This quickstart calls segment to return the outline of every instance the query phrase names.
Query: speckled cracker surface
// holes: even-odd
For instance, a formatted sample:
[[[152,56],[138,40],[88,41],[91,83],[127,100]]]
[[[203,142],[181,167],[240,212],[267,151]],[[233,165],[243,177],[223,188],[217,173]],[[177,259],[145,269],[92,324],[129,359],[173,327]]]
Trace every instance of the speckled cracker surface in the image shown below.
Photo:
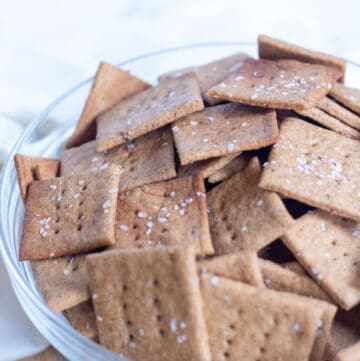
[[[196,175],[176,179],[165,182],[151,184],[119,194],[115,227],[115,243],[111,248],[137,248],[158,247],[193,244],[196,248],[198,254],[213,254],[213,248],[210,236],[204,182],[201,175]]]
[[[355,344],[356,345],[351,346],[348,348],[340,351],[336,356],[334,360],[335,361],[359,361],[360,357],[360,341]]]
[[[293,221],[286,208],[279,196],[272,192],[263,191],[258,186],[262,171],[261,167],[257,158],[253,158],[245,169],[226,180],[209,192],[207,198],[207,203],[210,210],[209,217],[211,234],[216,254],[224,254],[244,250],[259,250],[282,235],[286,229]]]
[[[360,220],[360,200],[359,196],[360,188],[360,142],[341,136],[336,133],[313,125],[295,118],[287,118],[282,123],[277,147],[273,147],[269,157],[269,165],[264,169],[260,183],[260,187],[278,192],[288,197],[339,215]]]
[[[146,360],[150,356],[152,361],[186,360],[193,361],[210,361],[210,356],[206,326],[202,311],[202,304],[195,260],[195,250],[191,247],[174,247],[176,248],[137,250],[115,250],[88,257],[88,266],[90,282],[97,321],[100,343],[112,350],[135,360]]]
[[[178,78],[169,79],[134,96],[123,101],[98,117],[97,122],[97,134],[96,138],[97,150],[98,152],[110,149],[127,142],[151,131],[166,125],[181,117],[196,111],[203,109],[204,106],[196,79],[192,73]]]
[[[360,286],[358,279],[360,272],[360,227],[358,223],[322,212],[317,212],[313,214],[307,214],[298,219],[294,225],[287,231],[283,239],[288,248],[291,250],[298,260],[308,272],[329,295],[344,309],[350,309],[360,302]]]
[[[71,177],[64,177],[34,182],[30,185],[26,204],[23,230],[20,248],[20,260],[35,260],[70,255],[114,244],[114,230],[113,225],[115,221],[119,178],[119,170],[114,167],[110,169],[88,175],[79,175]]]
[[[260,287],[264,286],[256,252],[247,252],[245,251],[212,258],[198,261],[198,268],[201,273],[210,273],[216,276],[223,277],[246,283],[252,285]]]
[[[349,87],[342,84],[336,83],[333,87],[330,92],[330,96],[332,97],[352,110],[356,113],[360,115],[360,89],[354,88]]]
[[[241,68],[236,72],[230,75],[220,83],[211,88],[208,92],[208,96],[213,96],[220,99],[247,104],[255,106],[283,109],[302,110],[310,108],[316,105],[318,101],[326,95],[340,75],[339,71],[334,68],[323,65],[308,64],[299,62],[295,60],[280,60],[276,61],[266,60],[247,60]]]
[[[89,296],[85,258],[85,255],[78,255],[73,257],[69,256],[47,260],[35,261],[31,263],[34,276],[41,293],[49,307],[55,312],[59,312],[77,305],[87,300]]]
[[[216,183],[224,180],[229,178],[236,173],[242,171],[240,170],[244,169],[247,164],[248,160],[248,156],[244,154],[241,154],[241,155],[237,157],[209,176],[208,179],[209,183]]]
[[[259,35],[258,40],[259,57],[265,59],[270,59],[274,60],[279,59],[293,59],[308,63],[329,65],[338,68],[341,73],[342,80],[344,80],[346,63],[345,59],[328,54],[308,49],[277,39],[264,35]]]
[[[249,361],[260,360],[264,361],[285,360],[300,361],[308,360],[315,338],[320,312],[304,301],[286,293],[281,293],[263,288],[258,288],[238,282],[223,278],[214,279],[214,276],[203,274],[201,278],[201,285],[204,307],[204,312],[209,335],[209,339],[213,360],[224,361]]]
[[[93,340],[98,341],[98,334],[94,309],[91,300],[82,303],[64,311],[65,316],[69,321],[72,326],[82,334],[87,337]]]
[[[87,139],[89,128],[94,125],[96,118],[103,112],[125,99],[149,87],[149,84],[121,69],[105,62],[101,62],[99,66],[96,74],[88,97],[81,115],[74,132],[66,144],[67,149],[68,148],[79,145],[89,140]]]
[[[116,166],[120,168],[119,185],[119,190],[123,191],[147,184],[169,179],[176,176],[172,132],[168,129],[161,129],[145,135],[134,140],[133,142],[122,145],[112,150],[100,153],[96,152],[96,146],[95,141],[89,142],[78,147],[66,150],[62,153],[61,160],[61,174],[66,176],[77,174],[97,171],[105,169],[109,167]]]
[[[230,73],[237,71],[243,64],[245,60],[250,58],[249,55],[242,53],[237,53],[228,57],[216,60],[208,64],[181,69],[176,70],[162,75],[159,79],[161,81],[173,77],[178,77],[190,73],[194,73],[198,81],[202,96],[205,102],[210,105],[214,105],[220,102],[217,98],[210,97],[205,93],[214,85],[220,82]]]
[[[24,358],[23,359],[17,361],[69,361],[63,357],[56,349],[50,346],[50,347],[38,354]]]
[[[172,130],[176,146],[179,156],[181,164],[184,165],[197,161],[241,151],[248,150],[258,149],[274,143],[278,136],[278,130],[276,114],[273,110],[258,109],[237,104],[230,103],[206,108],[201,111],[193,113],[180,119],[172,124]]]
[[[54,162],[48,162],[40,163],[35,166],[35,172],[36,180],[44,180],[54,178],[58,176],[60,165],[60,161],[56,160],[52,161]]]

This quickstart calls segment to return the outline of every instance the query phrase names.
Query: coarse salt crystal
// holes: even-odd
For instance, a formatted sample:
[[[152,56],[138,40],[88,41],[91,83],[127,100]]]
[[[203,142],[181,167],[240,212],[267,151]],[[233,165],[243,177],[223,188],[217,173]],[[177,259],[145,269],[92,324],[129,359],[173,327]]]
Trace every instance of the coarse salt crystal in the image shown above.
[[[117,188],[113,188],[109,190],[108,193],[118,193],[119,189]]]
[[[167,222],[167,219],[164,217],[158,217],[158,221],[161,223],[163,223]]]
[[[52,190],[56,190],[57,189],[57,185],[53,184],[51,184],[50,187]]]
[[[139,211],[137,214],[138,217],[141,218],[145,218],[147,215],[148,214],[144,211]]]
[[[177,343],[181,344],[185,342],[186,340],[186,335],[181,335],[177,337]]]
[[[170,197],[175,197],[175,194],[177,194],[173,191],[170,192]]]
[[[176,321],[175,319],[171,319],[170,322],[170,329],[172,332],[176,332],[177,328]]]
[[[243,80],[244,78],[245,77],[238,75],[240,76],[236,76],[235,79],[237,81]]]
[[[234,149],[234,144],[230,143],[227,145],[227,150],[229,151],[233,151]]]
[[[102,322],[103,321],[103,317],[102,317],[98,315],[99,316],[96,316],[97,321]]]
[[[62,270],[64,271],[63,272],[65,276],[69,275],[70,274],[70,270],[66,268]]]
[[[242,226],[241,228],[241,232],[246,232],[248,230],[247,226]]]
[[[187,326],[185,322],[181,321],[179,325],[181,329],[185,329]]]
[[[99,297],[98,296],[97,293],[93,293],[92,295],[92,299],[95,300]]]
[[[179,131],[179,127],[175,126],[173,126],[172,129],[174,132],[178,132]]]
[[[111,202],[108,200],[107,200],[103,203],[102,208],[105,209],[106,209],[110,207],[111,206]]]
[[[217,285],[219,282],[219,277],[215,276],[214,275],[211,279],[211,281],[210,281],[212,285]]]
[[[293,330],[295,333],[299,332],[300,328],[299,324],[297,323],[296,322],[293,326]]]
[[[199,123],[197,121],[190,121],[190,126],[195,126]]]
[[[261,206],[263,204],[263,200],[261,199],[259,199],[256,203],[257,206]]]

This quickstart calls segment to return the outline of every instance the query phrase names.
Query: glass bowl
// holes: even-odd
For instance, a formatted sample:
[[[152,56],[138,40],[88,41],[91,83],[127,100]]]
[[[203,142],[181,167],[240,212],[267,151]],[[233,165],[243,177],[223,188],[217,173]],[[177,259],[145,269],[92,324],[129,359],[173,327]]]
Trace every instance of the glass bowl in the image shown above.
[[[126,360],[125,358],[113,353],[82,335],[73,328],[61,313],[54,313],[48,308],[39,291],[33,276],[29,262],[19,262],[18,257],[24,209],[17,182],[16,170],[13,161],[14,153],[21,153],[32,156],[59,157],[63,149],[64,143],[72,133],[81,112],[91,86],[93,78],[89,78],[71,89],[53,102],[33,120],[12,150],[3,168],[0,180],[0,212],[1,216],[0,233],[1,240],[0,245],[1,252],[12,284],[19,301],[28,316],[35,326],[51,344],[70,360],[76,361],[93,360]],[[155,83],[159,74],[178,68],[200,64],[238,52],[244,52],[256,57],[257,49],[254,43],[235,42],[230,43],[217,43],[193,45],[159,51],[130,59],[118,65],[150,83]],[[348,61],[347,80],[348,85],[360,87],[360,66]]]

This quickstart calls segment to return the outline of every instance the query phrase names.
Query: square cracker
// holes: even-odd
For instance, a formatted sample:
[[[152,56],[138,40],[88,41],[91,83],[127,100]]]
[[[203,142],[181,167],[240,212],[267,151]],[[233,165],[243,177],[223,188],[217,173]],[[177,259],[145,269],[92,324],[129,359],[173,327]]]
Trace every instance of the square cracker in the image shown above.
[[[127,98],[149,87],[149,84],[121,69],[106,62],[101,62],[98,68],[89,94],[81,115],[74,132],[66,144],[66,148],[70,148],[81,144],[90,140],[88,134],[92,129],[94,127],[96,118],[102,113]]]
[[[296,118],[286,118],[281,125],[278,146],[272,148],[269,158],[269,164],[264,170],[260,183],[260,187],[281,193],[285,196],[339,215],[360,220],[360,203],[358,195],[360,191],[360,142],[347,138],[336,133],[313,125]]]
[[[33,274],[37,282],[38,287],[46,302],[53,312],[59,312],[77,305],[89,299],[90,296],[88,288],[87,273],[86,268],[85,255],[78,255],[73,257],[69,256],[47,260],[35,261],[31,262]]]
[[[252,285],[260,287],[264,286],[256,252],[249,252],[245,251],[202,260],[198,261],[198,268],[201,273],[210,273],[216,276],[223,277],[246,283]]]
[[[108,150],[172,122],[181,117],[204,108],[204,106],[196,79],[192,73],[178,78],[170,79],[161,83],[123,101],[98,117],[97,122],[97,135],[96,139],[97,151],[101,151]]]
[[[134,360],[145,360],[151,355],[151,361],[185,360],[194,361],[210,361],[210,356],[206,326],[203,318],[201,297],[195,259],[195,251],[193,247],[173,247],[165,249],[127,250],[114,250],[95,255],[88,256],[88,266],[90,282],[90,287],[93,293],[93,300],[97,321],[100,343],[115,352],[121,353]]]
[[[90,300],[84,302],[64,311],[64,315],[69,321],[72,326],[78,331],[85,336],[95,341],[98,341],[98,333],[96,324],[96,320],[94,308],[92,303]]]
[[[15,154],[14,159],[17,175],[20,190],[22,198],[24,202],[26,201],[27,191],[29,184],[33,181],[38,179],[35,170],[37,165],[42,165],[51,169],[57,170],[55,176],[56,176],[59,165],[59,161],[56,159],[49,158],[31,157],[20,154]]]
[[[360,349],[360,341],[357,342],[357,343],[345,349],[340,351],[336,356],[334,360],[335,361],[359,361]]]
[[[298,219],[295,223],[286,233],[283,237],[283,240],[287,246],[293,253],[301,264],[321,287],[343,308],[347,310],[353,307],[360,302],[360,283],[358,282],[360,275],[360,233],[359,235],[360,226],[358,223],[335,216],[324,212],[319,211],[312,214],[307,214]]]
[[[95,141],[89,142],[78,147],[66,150],[62,153],[61,160],[61,175],[66,176],[83,173],[92,172],[114,166],[120,167],[119,191],[123,191],[150,183],[166,180],[176,176],[174,151],[172,134],[169,129],[160,129],[145,135],[136,139],[130,143],[122,145],[112,150],[100,153],[96,152],[96,146]]]
[[[291,225],[293,220],[279,196],[272,192],[264,191],[257,186],[261,176],[262,169],[257,158],[253,158],[244,170],[232,176],[210,191],[207,196],[207,203],[210,210],[209,218],[210,224],[210,229],[216,254],[225,254],[245,250],[250,250],[257,251],[281,236],[285,231],[287,226]]]
[[[346,63],[345,59],[320,52],[307,49],[287,42],[264,35],[258,35],[258,46],[259,58],[275,60],[278,59],[294,59],[302,62],[316,64],[322,64],[336,67],[341,73],[341,80],[344,81]]]
[[[324,111],[316,107],[305,110],[301,111],[295,111],[299,114],[306,117],[311,119],[320,124],[340,134],[353,139],[360,140],[360,132],[346,124],[340,120],[330,115]]]
[[[198,254],[209,254],[214,253],[210,235],[206,202],[204,182],[201,175],[197,175],[180,178],[164,182],[147,185],[119,194],[115,227],[115,243],[112,248],[149,248],[177,245],[191,244],[195,245]]]
[[[181,164],[184,165],[197,161],[207,159],[213,157],[217,157],[240,151],[258,149],[274,143],[278,136],[278,128],[276,116],[276,112],[272,110],[258,109],[244,106],[239,104],[230,103],[206,108],[203,110],[189,115],[178,120],[172,124],[172,130],[176,146],[179,156]]]
[[[309,304],[298,296],[255,287],[224,278],[215,278],[204,273],[201,277],[201,285],[204,307],[204,313],[209,335],[209,340],[213,360],[224,361],[249,361],[260,360],[264,361],[283,360],[302,361],[307,360],[310,355],[315,338],[319,320],[321,316],[321,311]]]
[[[241,68],[236,72],[230,75],[220,83],[211,88],[208,92],[208,95],[233,102],[238,102],[255,106],[283,109],[302,110],[310,108],[316,105],[318,101],[326,95],[340,75],[339,71],[332,67],[321,65],[302,63],[295,60],[280,60],[276,61],[266,60],[247,60]]]
[[[32,182],[29,188],[25,211],[24,223],[20,249],[20,260],[37,260],[70,255],[114,244],[114,227],[119,177],[119,170],[114,167],[101,172],[70,177],[64,177]]]
[[[207,64],[175,70],[164,74],[159,77],[159,81],[163,81],[167,79],[181,76],[185,74],[192,73],[196,75],[203,99],[208,105],[214,105],[220,102],[217,98],[210,97],[205,93],[214,85],[220,82],[230,73],[232,73],[239,69],[243,64],[245,60],[250,58],[249,55],[242,53],[237,53],[227,57],[216,60]]]
[[[236,173],[239,172],[244,169],[248,162],[249,158],[246,154],[241,154],[222,167],[208,177],[208,182],[211,183],[217,183],[229,178]]]
[[[359,89],[348,87],[342,84],[336,83],[333,87],[330,92],[330,96],[335,99],[339,102],[343,104],[348,108],[352,110],[356,113],[360,115],[360,89]]]

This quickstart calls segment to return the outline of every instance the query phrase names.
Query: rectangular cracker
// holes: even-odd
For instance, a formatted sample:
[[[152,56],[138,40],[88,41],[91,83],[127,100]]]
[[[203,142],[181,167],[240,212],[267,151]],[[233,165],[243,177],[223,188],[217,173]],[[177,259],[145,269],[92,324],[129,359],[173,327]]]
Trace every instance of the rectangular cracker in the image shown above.
[[[277,59],[294,59],[302,62],[316,64],[322,64],[337,67],[341,73],[341,80],[344,81],[346,64],[345,59],[328,54],[308,49],[277,39],[264,35],[258,35],[258,48],[259,58],[276,60]]]
[[[360,220],[360,204],[358,194],[360,190],[360,142],[347,138],[336,133],[313,125],[296,118],[286,118],[281,125],[278,146],[272,148],[269,158],[269,164],[264,170],[260,183],[260,187],[281,193],[285,196],[339,215]]]
[[[203,318],[201,297],[195,259],[195,251],[193,247],[175,247],[166,249],[126,250],[113,250],[94,255],[88,256],[88,269],[99,335],[100,343],[111,350],[120,353],[134,360],[145,360],[151,355],[151,361],[187,360],[192,361],[210,361],[210,356],[206,326]]]
[[[63,152],[61,158],[61,175],[66,176],[97,171],[110,167],[114,165],[120,168],[119,191],[125,191],[146,184],[166,180],[176,176],[173,140],[170,129],[159,129],[136,139],[130,143],[122,145],[112,150],[100,153],[96,152],[96,146],[95,141],[90,142]]]
[[[172,124],[172,130],[181,165],[185,165],[197,161],[226,155],[230,153],[258,149],[274,143],[278,136],[278,129],[276,116],[276,112],[272,110],[258,109],[241,105],[240,104],[228,103],[228,104],[213,106],[181,118]]]
[[[24,202],[26,201],[27,191],[29,184],[33,181],[38,179],[35,170],[37,165],[42,165],[46,167],[50,167],[52,169],[56,170],[56,176],[59,165],[59,161],[56,159],[49,158],[31,157],[20,154],[15,154],[14,159],[20,191],[22,198]]]
[[[294,221],[287,211],[282,201],[278,195],[272,192],[264,191],[257,186],[261,176],[262,169],[257,158],[253,158],[244,170],[234,175],[220,184],[209,192],[207,198],[207,203],[210,210],[209,218],[211,235],[216,254],[225,254],[245,250],[257,251],[281,236],[289,225]]]
[[[31,262],[33,274],[39,289],[50,309],[57,313],[75,306],[89,299],[90,296],[88,288],[87,273],[86,268],[85,255],[78,255],[73,257],[71,256]]]
[[[357,342],[357,343],[345,349],[340,351],[336,356],[334,360],[335,361],[359,361],[360,353],[360,341]]]
[[[316,107],[301,111],[296,112],[301,115],[311,119],[324,126],[340,134],[353,139],[358,140],[360,139],[360,132],[344,123],[338,119],[328,114],[322,110]]]
[[[98,152],[111,149],[172,122],[179,118],[204,108],[204,106],[196,79],[192,73],[178,78],[170,79],[146,90],[123,101],[98,117],[97,120],[97,127],[96,146]]]
[[[125,99],[146,89],[151,85],[115,66],[105,62],[101,62],[98,68],[89,94],[81,115],[73,134],[67,142],[65,146],[67,148],[75,147],[94,138],[89,137],[89,132],[91,135],[94,127],[96,118],[102,113]]]
[[[119,171],[116,166],[100,172],[69,177],[64,177],[32,182],[29,188],[25,211],[24,223],[20,249],[20,260],[37,260],[70,255],[114,244],[114,225],[116,214],[117,197],[119,177]]]
[[[204,65],[197,66],[180,69],[164,74],[159,77],[159,82],[169,78],[178,77],[190,73],[195,73],[204,102],[209,105],[214,105],[220,102],[217,98],[210,97],[205,93],[214,85],[222,81],[228,74],[237,71],[243,64],[244,60],[248,59],[251,57],[244,53],[237,53],[225,58],[219,59]]]
[[[240,281],[255,286],[262,287],[264,286],[261,272],[259,265],[257,256],[255,252],[243,251],[245,252],[240,252],[198,261],[198,268],[200,273],[210,273],[216,276],[228,278],[236,281]]]
[[[193,244],[196,248],[198,254],[210,254],[214,253],[210,235],[207,210],[204,181],[200,173],[195,175],[176,179],[164,182],[147,185],[119,194],[115,227],[115,244],[110,248],[148,248]]]
[[[358,89],[349,87],[342,84],[336,83],[333,87],[330,92],[330,96],[342,104],[356,113],[360,115],[360,90]]]
[[[230,75],[220,83],[214,86],[208,91],[208,95],[224,100],[246,104],[261,107],[296,110],[301,110],[308,109],[316,105],[320,99],[327,95],[333,85],[340,76],[340,72],[336,69],[328,66],[303,63],[293,60],[247,60],[241,68],[236,72]]]
[[[98,342],[98,334],[94,309],[92,302],[89,300],[75,306],[64,311],[64,314],[74,328],[86,337]]]
[[[220,169],[215,172],[208,177],[208,182],[211,183],[217,183],[229,178],[236,173],[237,173],[244,169],[248,162],[249,158],[246,154],[242,154],[237,157],[232,160],[232,161],[225,165]]]
[[[360,284],[358,281],[360,274],[360,256],[359,252],[360,244],[360,226],[358,223],[335,216],[324,212],[318,211],[312,214],[307,214],[298,219],[295,223],[286,233],[283,237],[283,241],[294,254],[298,260],[318,284],[343,308],[347,310],[353,307],[360,302]]]
[[[298,296],[255,287],[231,280],[212,276],[204,273],[201,277],[201,285],[204,307],[204,312],[209,335],[212,356],[213,360],[230,361],[251,361],[258,360],[267,361],[280,360],[303,361],[309,358],[316,335],[319,320],[321,316],[321,311],[309,304]]]

